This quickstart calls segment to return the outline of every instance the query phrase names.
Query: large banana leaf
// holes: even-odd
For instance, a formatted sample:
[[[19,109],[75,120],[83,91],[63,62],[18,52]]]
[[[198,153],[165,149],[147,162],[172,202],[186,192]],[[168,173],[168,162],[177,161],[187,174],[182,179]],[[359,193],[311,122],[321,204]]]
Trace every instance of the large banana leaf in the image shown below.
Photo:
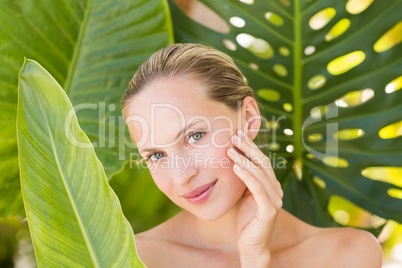
[[[278,178],[281,182],[285,192],[283,207],[307,222],[322,226],[330,226],[335,224],[327,208],[331,196],[340,196],[381,217],[402,222],[401,173],[393,178],[397,185],[367,176],[366,167],[396,167],[400,169],[402,165],[402,138],[400,133],[380,137],[380,132],[386,126],[395,123],[394,130],[402,119],[402,97],[401,82],[402,68],[401,19],[402,1],[386,0],[335,0],[331,1],[315,0],[199,0],[227,24],[229,31],[225,31],[225,27],[213,30],[201,19],[202,25],[189,18],[174,2],[170,1],[176,42],[202,42],[229,54],[243,72],[250,86],[254,89],[257,100],[262,104],[262,112],[265,118],[279,120],[275,136],[272,130],[275,123],[271,121],[270,151],[271,163],[283,156],[287,161],[285,168],[280,165],[273,164]],[[356,98],[362,96],[355,106]]]
[[[27,60],[21,70],[19,84],[19,93],[17,113],[17,135],[22,193],[38,266],[51,267],[143,267],[135,252],[134,235],[130,225],[123,214],[117,197],[109,185],[102,165],[97,157],[89,139],[80,128],[72,105],[64,91],[48,72],[35,61]],[[80,147],[70,142],[71,135],[88,147]],[[64,122],[69,116],[72,121]]]
[[[23,215],[23,208],[18,177],[18,168],[15,126],[17,103],[17,82],[18,72],[24,57],[32,58],[38,61],[53,74],[55,78],[64,89],[76,110],[80,125],[92,142],[109,178],[123,167],[130,149],[126,145],[130,142],[121,115],[120,100],[135,70],[146,58],[159,49],[172,43],[172,36],[169,12],[165,0],[137,0],[133,1],[117,0],[74,0],[64,1],[0,0],[0,74],[0,218],[12,215]]]

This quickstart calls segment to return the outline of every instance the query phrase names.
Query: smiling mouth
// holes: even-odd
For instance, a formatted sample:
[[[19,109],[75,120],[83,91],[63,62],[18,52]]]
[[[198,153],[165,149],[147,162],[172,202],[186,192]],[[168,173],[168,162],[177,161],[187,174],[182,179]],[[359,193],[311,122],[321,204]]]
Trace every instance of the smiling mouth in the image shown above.
[[[203,185],[188,193],[182,196],[184,198],[190,203],[195,205],[199,205],[207,201],[207,200],[212,192],[217,181],[216,179],[215,181],[208,184]]]

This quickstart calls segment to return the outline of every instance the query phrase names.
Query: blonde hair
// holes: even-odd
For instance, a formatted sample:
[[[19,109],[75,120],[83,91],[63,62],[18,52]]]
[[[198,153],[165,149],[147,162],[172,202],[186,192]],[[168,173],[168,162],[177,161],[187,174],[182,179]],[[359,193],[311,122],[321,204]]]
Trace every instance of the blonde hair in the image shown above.
[[[207,94],[213,100],[221,102],[234,109],[240,109],[244,98],[248,96],[254,97],[253,90],[247,85],[241,72],[229,56],[219,51],[201,44],[183,43],[179,43],[163,48],[155,53],[139,67],[131,81],[123,97],[122,104],[123,116],[124,110],[130,100],[148,85],[158,79],[165,78],[172,78],[181,77],[198,79],[208,90]]]

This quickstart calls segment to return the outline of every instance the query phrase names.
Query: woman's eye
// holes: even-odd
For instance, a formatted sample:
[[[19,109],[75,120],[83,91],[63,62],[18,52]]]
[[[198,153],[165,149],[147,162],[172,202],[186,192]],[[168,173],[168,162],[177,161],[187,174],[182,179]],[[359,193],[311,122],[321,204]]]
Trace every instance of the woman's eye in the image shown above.
[[[202,138],[203,137],[203,133],[201,132],[197,132],[190,136],[189,141],[191,143],[192,143]]]
[[[159,152],[157,152],[149,156],[147,160],[149,159],[153,161],[161,159],[163,157],[163,153]]]

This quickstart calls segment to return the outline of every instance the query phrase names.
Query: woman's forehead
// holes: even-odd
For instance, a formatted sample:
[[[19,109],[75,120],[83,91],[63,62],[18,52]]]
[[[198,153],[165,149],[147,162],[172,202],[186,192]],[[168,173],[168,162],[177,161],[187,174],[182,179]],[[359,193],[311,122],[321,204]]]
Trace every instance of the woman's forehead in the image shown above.
[[[197,80],[173,78],[168,78],[155,81],[144,88],[141,93],[134,97],[127,105],[126,122],[128,126],[133,140],[137,143],[143,138],[152,136],[156,139],[173,139],[181,129],[193,121],[203,121],[203,127],[207,127],[215,124],[218,119],[226,125],[233,125],[233,121],[237,114],[225,104],[212,100],[207,96],[205,87]]]
[[[219,125],[228,127],[236,125],[236,114],[225,105],[221,103],[217,103],[213,107],[209,106],[205,107],[197,103],[192,105],[180,106],[173,105],[169,103],[157,103],[152,106],[150,111],[146,112],[143,110],[137,113],[133,113],[125,119],[131,134],[134,141],[138,141],[145,136],[153,138],[157,140],[165,139],[175,139],[178,133],[185,128],[205,128],[211,130],[214,126]]]
[[[127,104],[126,111],[126,117],[133,115],[140,115],[144,120],[155,124],[166,121],[170,122],[177,121],[183,121],[183,117],[186,119],[196,116],[208,116],[215,110],[219,108],[219,103],[208,98],[205,88],[197,80],[193,80],[174,78],[166,78],[155,81],[149,84]]]

